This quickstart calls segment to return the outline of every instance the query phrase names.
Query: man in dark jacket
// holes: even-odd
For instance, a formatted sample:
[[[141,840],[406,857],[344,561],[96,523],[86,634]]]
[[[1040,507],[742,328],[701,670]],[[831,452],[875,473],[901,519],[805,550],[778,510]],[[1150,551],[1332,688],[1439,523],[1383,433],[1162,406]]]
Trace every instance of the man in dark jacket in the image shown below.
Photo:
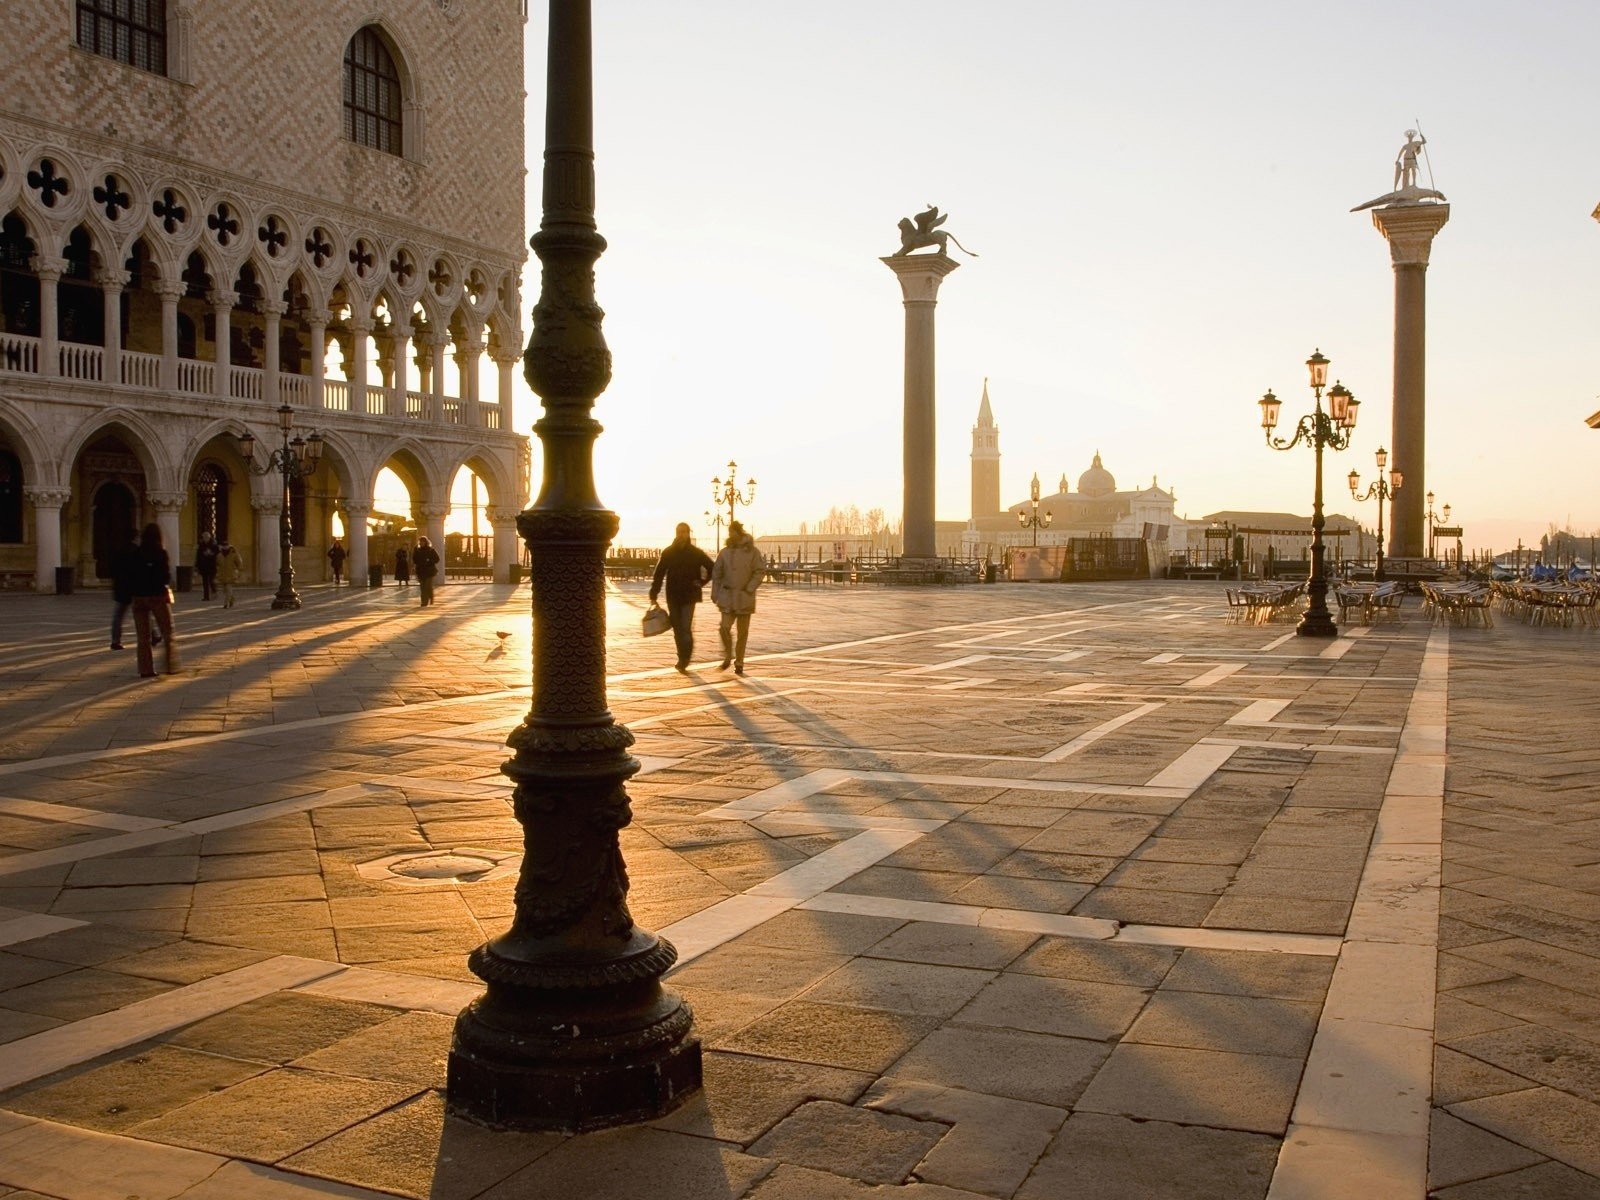
[[[694,651],[693,624],[695,606],[703,599],[703,587],[711,579],[713,564],[708,555],[690,541],[691,527],[684,522],[676,526],[676,537],[672,544],[662,552],[656,568],[649,596],[651,603],[655,603],[665,581],[666,599],[678,655],[676,671],[686,673]]]

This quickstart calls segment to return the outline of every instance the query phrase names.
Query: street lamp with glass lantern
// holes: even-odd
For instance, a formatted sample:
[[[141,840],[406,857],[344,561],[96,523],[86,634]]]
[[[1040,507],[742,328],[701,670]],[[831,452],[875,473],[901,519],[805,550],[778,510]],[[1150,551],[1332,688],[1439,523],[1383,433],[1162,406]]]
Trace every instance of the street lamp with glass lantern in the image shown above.
[[[735,461],[729,460],[726,480],[714,476],[711,482],[713,503],[718,506],[727,505],[727,521],[730,527],[735,519],[735,510],[737,505],[749,505],[753,503],[756,487],[756,480],[752,477],[746,481],[747,491],[741,495],[736,479],[737,465]]]
[[[1041,485],[1036,472],[1031,481],[1030,494],[1031,514],[1025,510],[1019,510],[1017,515],[1022,529],[1032,529],[1032,546],[1038,547],[1038,531],[1043,528],[1048,528],[1054,516],[1048,508],[1040,517],[1040,505]]]
[[[716,534],[715,545],[720,548],[722,541],[722,531],[723,518],[720,508],[716,509],[706,510],[703,515],[707,526],[715,528]]]
[[[1322,402],[1329,362],[1317,349],[1306,363],[1315,400],[1314,411],[1298,420],[1292,438],[1274,438],[1282,403],[1270,390],[1259,400],[1262,426],[1268,448],[1286,451],[1303,442],[1314,450],[1315,476],[1310,574],[1307,583],[1308,605],[1295,631],[1302,636],[1337,637],[1337,628],[1325,603],[1328,585],[1324,568],[1323,449],[1345,450],[1351,444],[1360,402],[1338,381],[1327,391],[1328,407],[1325,413]]]
[[[1357,503],[1376,498],[1379,502],[1377,558],[1374,580],[1382,580],[1384,543],[1384,506],[1403,485],[1403,472],[1397,467],[1390,469],[1386,478],[1385,471],[1388,461],[1388,452],[1381,447],[1374,453],[1379,477],[1363,492],[1359,491],[1359,474],[1354,468],[1349,472],[1348,480],[1352,497]]]
[[[1451,509],[1448,504],[1442,506],[1438,514],[1434,512],[1435,494],[1430,490],[1426,495],[1428,530],[1428,554],[1430,561],[1436,558],[1435,535],[1434,531],[1436,523],[1448,524]]]
[[[292,528],[291,511],[293,482],[310,477],[318,469],[323,443],[323,436],[313,430],[306,438],[291,436],[294,426],[294,409],[285,403],[277,411],[282,446],[271,451],[264,462],[257,464],[253,457],[255,438],[248,430],[236,438],[247,469],[258,475],[279,474],[282,482],[279,519],[280,577],[279,587],[271,603],[273,610],[298,610],[303,603],[294,586],[294,573],[292,563]]]

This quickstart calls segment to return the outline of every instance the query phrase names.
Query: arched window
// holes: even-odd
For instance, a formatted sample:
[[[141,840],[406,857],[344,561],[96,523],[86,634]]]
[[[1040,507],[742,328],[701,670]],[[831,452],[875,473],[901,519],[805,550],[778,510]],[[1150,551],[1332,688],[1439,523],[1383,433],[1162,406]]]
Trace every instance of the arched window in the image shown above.
[[[167,20],[164,0],[76,0],[77,42],[82,49],[160,75],[167,75]]]
[[[23,478],[20,459],[8,450],[0,447],[0,543],[17,544],[23,542]]]
[[[399,73],[392,53],[384,37],[371,25],[358,30],[347,45],[344,58],[344,136],[359,144],[398,156],[403,153],[402,128],[402,94]]]
[[[194,480],[196,521],[196,534],[210,533],[219,542],[227,539],[229,531],[229,480],[223,469],[216,462],[205,462],[197,471]]]

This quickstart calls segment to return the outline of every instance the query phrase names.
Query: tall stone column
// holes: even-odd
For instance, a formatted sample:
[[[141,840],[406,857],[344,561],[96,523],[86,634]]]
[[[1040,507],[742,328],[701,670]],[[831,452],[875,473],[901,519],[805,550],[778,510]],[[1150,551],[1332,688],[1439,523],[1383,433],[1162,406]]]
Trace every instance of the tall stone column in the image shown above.
[[[517,510],[490,506],[484,513],[492,529],[492,580],[497,583],[511,583],[511,569],[519,560],[519,543],[516,526]]]
[[[131,273],[125,270],[102,270],[96,274],[96,281],[102,289],[104,327],[102,381],[111,386],[118,386],[122,383],[121,370],[122,336],[121,301],[123,290],[131,279]]]
[[[62,564],[61,510],[71,499],[70,489],[64,487],[44,486],[28,486],[24,488],[25,498],[33,505],[35,517],[36,591],[47,594],[55,593],[55,569]]]
[[[344,365],[350,396],[350,412],[358,414],[367,414],[368,358],[368,339],[372,331],[371,323],[353,315],[349,321],[350,335],[350,351]]]
[[[369,567],[368,519],[372,511],[372,505],[347,501],[343,506],[343,513],[345,529],[345,543],[348,555],[348,578],[354,586],[365,586]]]
[[[182,283],[162,280],[154,284],[161,303],[162,342],[162,359],[160,377],[162,389],[172,393],[178,391],[179,371],[178,305],[186,290]]]
[[[263,400],[275,408],[281,403],[281,320],[288,307],[282,300],[266,300],[261,305],[264,319]]]
[[[1425,411],[1426,276],[1432,240],[1449,218],[1449,204],[1406,203],[1373,209],[1373,223],[1389,242],[1395,280],[1393,371],[1393,421],[1390,461],[1405,473],[1405,485],[1390,499],[1390,557],[1422,557],[1426,552],[1425,517],[1426,508]]]
[[[59,282],[66,272],[67,263],[64,258],[36,254],[33,259],[34,270],[39,282],[40,296],[40,331],[39,374],[46,377],[58,377],[60,372],[58,299],[59,295]]]
[[[255,545],[256,551],[255,582],[262,585],[270,583],[278,576],[281,559],[279,539],[279,519],[282,501],[278,494],[252,495],[250,503],[255,515]],[[270,485],[281,488],[281,478],[274,474],[268,477]]]
[[[325,390],[324,385],[325,381],[327,346],[327,314],[311,314],[305,320],[309,344],[311,403],[312,408],[321,409],[326,407]]]
[[[181,543],[179,518],[187,498],[185,492],[148,492],[147,501],[156,511],[155,522],[161,531],[164,547],[175,570],[178,564],[192,561],[191,556],[185,553]]]
[[[936,420],[935,397],[935,309],[941,280],[960,265],[942,253],[928,255],[906,254],[881,259],[897,276],[902,287],[905,315],[903,471],[903,555],[906,559],[936,558],[935,525]]]
[[[218,290],[212,294],[211,301],[214,318],[214,363],[213,394],[218,400],[231,401],[231,314],[239,298],[237,293],[227,290]]]
[[[525,842],[510,928],[472,952],[468,964],[487,989],[459,1015],[449,1059],[447,1096],[451,1112],[499,1127],[578,1130],[660,1118],[701,1087],[701,1049],[689,1008],[660,982],[678,955],[670,943],[635,924],[627,905],[628,877],[618,834],[632,819],[625,784],[640,766],[627,752],[634,739],[607,709],[604,555],[620,523],[596,495],[592,448],[601,428],[591,413],[612,374],[595,292],[594,264],[607,245],[596,229],[590,0],[549,0],[543,220],[531,243],[543,270],[524,371],[545,412],[534,427],[544,454],[542,485],[535,503],[516,518],[531,557],[533,706],[507,741],[515,756],[502,768],[515,785],[513,808]]]

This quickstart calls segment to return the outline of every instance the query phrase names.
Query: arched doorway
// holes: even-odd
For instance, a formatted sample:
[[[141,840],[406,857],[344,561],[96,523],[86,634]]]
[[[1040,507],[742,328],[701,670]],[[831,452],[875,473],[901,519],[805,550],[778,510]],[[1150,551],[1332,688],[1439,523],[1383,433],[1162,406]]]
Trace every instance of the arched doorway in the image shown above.
[[[19,544],[24,541],[23,502],[23,473],[20,458],[0,443],[0,544]]]
[[[111,579],[115,552],[136,529],[138,514],[137,501],[131,489],[121,482],[105,482],[97,488],[91,501],[92,552],[96,576],[101,579]]]

